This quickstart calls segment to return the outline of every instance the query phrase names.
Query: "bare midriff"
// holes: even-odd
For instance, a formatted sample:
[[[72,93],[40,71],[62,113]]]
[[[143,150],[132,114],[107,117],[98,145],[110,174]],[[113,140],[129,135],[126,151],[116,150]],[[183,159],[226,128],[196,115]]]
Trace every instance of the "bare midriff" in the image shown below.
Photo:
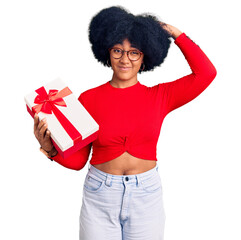
[[[156,161],[154,160],[149,160],[138,158],[137,158],[133,156],[127,152],[124,152],[123,154],[116,158],[110,161],[104,163],[92,165],[96,168],[104,172],[114,175],[132,175],[142,173],[147,171],[155,167],[156,165]]]

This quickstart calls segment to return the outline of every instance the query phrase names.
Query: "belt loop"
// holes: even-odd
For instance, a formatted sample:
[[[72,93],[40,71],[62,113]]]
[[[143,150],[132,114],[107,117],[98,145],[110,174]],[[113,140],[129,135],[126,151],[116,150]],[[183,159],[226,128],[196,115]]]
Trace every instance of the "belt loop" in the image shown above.
[[[136,175],[136,179],[137,183],[136,184],[138,188],[140,185],[140,180],[139,176]]]
[[[112,179],[111,175],[107,174],[106,177],[106,181],[105,182],[107,186],[111,187],[112,185]]]

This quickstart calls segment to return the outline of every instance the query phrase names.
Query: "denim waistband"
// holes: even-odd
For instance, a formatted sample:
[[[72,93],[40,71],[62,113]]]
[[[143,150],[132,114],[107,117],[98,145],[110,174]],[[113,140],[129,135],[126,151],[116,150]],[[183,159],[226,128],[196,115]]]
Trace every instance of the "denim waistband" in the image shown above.
[[[89,168],[89,172],[103,180],[107,182],[113,182],[111,181],[122,183],[122,182],[126,182],[128,181],[129,183],[134,182],[141,182],[141,181],[149,178],[158,171],[158,165],[157,165],[153,168],[145,172],[137,174],[131,175],[115,175],[104,172],[96,168],[92,165],[90,164]]]

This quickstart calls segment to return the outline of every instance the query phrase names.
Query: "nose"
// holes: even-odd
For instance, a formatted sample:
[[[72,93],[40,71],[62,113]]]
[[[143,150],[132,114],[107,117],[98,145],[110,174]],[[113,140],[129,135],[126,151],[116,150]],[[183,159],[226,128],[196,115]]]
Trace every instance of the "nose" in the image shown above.
[[[130,61],[128,57],[127,52],[124,52],[124,53],[120,59],[121,62],[126,63],[124,62],[129,62]]]

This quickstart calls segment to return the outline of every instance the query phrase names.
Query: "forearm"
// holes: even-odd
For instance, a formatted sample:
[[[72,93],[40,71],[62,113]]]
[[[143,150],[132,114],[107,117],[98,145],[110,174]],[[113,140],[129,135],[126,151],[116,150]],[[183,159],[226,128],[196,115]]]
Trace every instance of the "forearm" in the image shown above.
[[[201,76],[205,77],[205,78],[209,76],[213,79],[213,75],[216,75],[216,70],[212,63],[206,55],[197,44],[194,43],[186,34],[182,34],[179,38],[175,40],[175,44],[179,47],[187,61],[192,71],[192,72],[196,77]]]
[[[216,70],[214,66],[204,52],[200,48],[200,47],[193,42],[189,37],[188,38],[184,32],[175,40],[175,44],[179,47],[187,61],[193,73],[180,78],[175,81],[170,82],[163,85],[166,89],[165,89],[167,100],[166,99],[167,105],[167,113],[189,102],[198,96],[201,92],[205,90],[211,82],[212,82],[216,75]]]
[[[81,170],[86,164],[88,160],[91,149],[92,143],[91,143],[86,146],[82,148],[78,151],[73,154],[67,158],[64,159],[59,153],[55,156],[50,158],[59,164],[67,168],[75,170]]]
[[[201,74],[209,74],[210,72],[215,73],[216,71],[212,63],[211,62],[202,50],[190,39],[183,41],[184,38],[185,40],[185,34],[180,37],[182,38],[178,38],[183,32],[181,31],[177,28],[171,25],[164,23],[160,23],[163,28],[164,29],[170,34],[175,41],[175,43],[180,49],[184,55],[188,63],[191,68],[193,73],[198,75]]]

